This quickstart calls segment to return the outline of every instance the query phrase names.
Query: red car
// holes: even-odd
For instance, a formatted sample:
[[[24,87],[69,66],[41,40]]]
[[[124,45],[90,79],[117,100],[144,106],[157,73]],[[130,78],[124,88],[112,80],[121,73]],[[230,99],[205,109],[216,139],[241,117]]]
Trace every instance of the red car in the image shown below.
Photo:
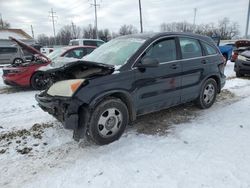
[[[92,46],[73,46],[60,48],[56,49],[51,53],[47,57],[34,48],[16,39],[10,38],[15,42],[30,53],[34,54],[32,62],[27,62],[20,64],[14,64],[7,66],[3,68],[3,75],[2,77],[5,84],[15,86],[27,87],[31,87],[38,90],[41,90],[46,88],[48,84],[48,80],[43,72],[38,70],[41,67],[46,66],[52,62],[54,62],[58,57],[73,58],[81,59],[84,56],[92,52],[96,47]]]

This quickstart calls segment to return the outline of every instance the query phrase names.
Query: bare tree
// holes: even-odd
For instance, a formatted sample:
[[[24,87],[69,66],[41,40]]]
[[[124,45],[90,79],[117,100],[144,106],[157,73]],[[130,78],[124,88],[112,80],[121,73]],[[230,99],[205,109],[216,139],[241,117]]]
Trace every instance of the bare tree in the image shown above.
[[[110,40],[111,39],[111,35],[109,30],[107,29],[102,29],[104,30],[99,30],[98,33],[98,37],[102,40],[106,42]]]
[[[11,27],[10,23],[6,21],[3,21],[1,18],[0,20],[0,29],[7,29]]]
[[[217,25],[213,23],[206,24],[202,24],[196,25],[194,28],[193,24],[186,22],[178,22],[166,23],[162,23],[160,26],[160,30],[162,31],[181,32],[192,32],[204,35],[211,36],[220,36],[221,39],[231,39],[236,37],[239,36],[240,32],[239,31],[239,26],[237,22],[233,22],[232,24],[228,18],[223,18],[225,19],[220,20]]]
[[[125,35],[138,33],[138,31],[136,27],[132,25],[123,25],[119,30],[119,34],[121,35]]]
[[[83,38],[91,39],[96,38],[96,34],[95,29],[90,23],[88,26],[83,28]]]

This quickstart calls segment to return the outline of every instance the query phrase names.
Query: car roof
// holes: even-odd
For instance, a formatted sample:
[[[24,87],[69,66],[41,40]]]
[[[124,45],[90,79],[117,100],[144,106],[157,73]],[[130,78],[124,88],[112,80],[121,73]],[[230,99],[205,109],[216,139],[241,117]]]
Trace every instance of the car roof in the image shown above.
[[[88,46],[84,45],[86,46],[69,46],[63,47],[63,49],[68,51],[68,50],[80,48],[94,48],[95,50],[96,46]]]
[[[69,41],[98,41],[105,42],[103,40],[99,39],[88,39],[82,38],[84,39],[73,39]]]
[[[192,37],[207,41],[207,42],[211,42],[212,39],[210,37],[198,34],[191,33],[187,32],[161,32],[157,33],[140,33],[138,34],[126,35],[118,38],[138,38],[147,40],[148,39],[153,38],[151,39],[155,38],[159,38],[161,37],[174,35],[175,36],[183,36]]]

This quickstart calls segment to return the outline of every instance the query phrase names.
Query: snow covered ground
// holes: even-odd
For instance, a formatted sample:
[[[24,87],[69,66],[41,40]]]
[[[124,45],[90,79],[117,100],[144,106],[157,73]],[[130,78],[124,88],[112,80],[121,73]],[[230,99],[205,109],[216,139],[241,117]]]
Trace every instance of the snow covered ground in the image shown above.
[[[0,102],[1,106],[0,113],[1,117],[0,124],[0,187],[37,187],[54,187],[63,188],[74,187],[145,187],[196,188],[200,187],[221,188],[250,188],[250,152],[249,148],[250,142],[250,124],[249,120],[250,104],[250,82],[249,78],[237,79],[233,70],[233,63],[229,62],[225,71],[228,77],[226,85],[217,102],[209,110],[200,110],[196,108],[183,105],[175,109],[164,111],[160,117],[155,114],[142,117],[133,127],[129,127],[120,140],[109,145],[101,146],[89,145],[85,143],[77,143],[72,140],[72,132],[63,129],[58,122],[38,108],[34,99],[35,92],[27,90],[8,93],[9,89],[0,82]],[[160,119],[161,129],[165,124],[166,134],[153,133],[149,134],[139,133],[136,127],[146,125],[150,116],[156,116]],[[169,115],[174,112],[174,118],[186,111],[191,111],[185,116],[190,116],[186,122],[177,121],[169,126],[168,117],[173,118]]]

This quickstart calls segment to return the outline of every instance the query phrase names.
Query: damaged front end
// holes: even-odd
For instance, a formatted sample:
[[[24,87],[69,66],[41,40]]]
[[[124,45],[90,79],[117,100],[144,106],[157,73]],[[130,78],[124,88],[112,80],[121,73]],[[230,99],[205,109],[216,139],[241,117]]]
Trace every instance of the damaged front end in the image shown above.
[[[79,129],[79,113],[81,109],[85,102],[76,97],[76,93],[87,85],[91,79],[109,74],[111,74],[114,70],[113,66],[90,62],[85,62],[80,60],[80,61],[73,62],[65,65],[61,67],[50,69],[44,70],[48,74],[54,77],[57,81],[53,84],[46,90],[35,96],[38,103],[41,108],[53,116],[58,120],[63,123],[63,125],[66,129],[70,129],[74,130]]]

